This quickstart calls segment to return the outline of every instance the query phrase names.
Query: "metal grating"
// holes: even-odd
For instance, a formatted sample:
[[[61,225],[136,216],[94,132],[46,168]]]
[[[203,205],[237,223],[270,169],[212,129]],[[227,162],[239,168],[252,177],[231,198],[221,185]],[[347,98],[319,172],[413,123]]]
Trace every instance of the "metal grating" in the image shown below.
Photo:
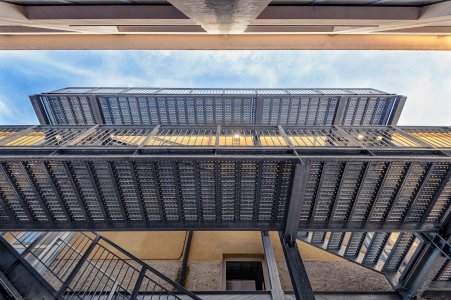
[[[396,97],[369,97],[371,98],[363,97],[349,97],[346,101],[342,118],[340,124],[345,126],[368,125],[388,125],[390,117],[394,109],[397,102]]]
[[[31,97],[36,109],[40,110],[45,120],[40,121],[50,124],[126,124],[197,125],[216,124],[277,125],[387,125],[391,123],[396,104],[400,101],[399,97],[389,96],[385,93],[369,89],[287,89],[169,89],[147,88],[102,88],[98,89],[82,89],[79,94],[66,94],[63,90]],[[369,94],[377,94],[373,97],[352,97],[351,95]]]
[[[106,124],[152,124],[171,125],[221,124],[253,124],[255,121],[255,98],[239,98],[233,97],[221,99],[213,97],[173,97],[157,96],[155,97],[99,97],[100,107]]]
[[[306,97],[298,98],[290,97],[277,99],[264,97],[262,101],[262,115],[261,124],[266,125],[331,125],[333,121],[336,108],[338,104],[338,98],[328,98]]]
[[[70,125],[75,124],[85,124],[89,125],[98,123],[100,121],[95,117],[93,109],[93,98],[82,95],[74,95],[66,96],[62,95],[60,96],[38,96],[41,103],[41,107],[44,113],[49,119],[50,124]]]
[[[25,129],[4,140],[3,144],[22,139],[34,131],[49,132],[45,147],[32,149],[14,145],[1,147],[0,190],[0,221],[6,226],[49,228],[60,226],[71,228],[104,228],[109,222],[108,228],[179,228],[225,228],[237,226],[241,228],[280,228],[285,223],[294,165],[300,159],[307,164],[308,173],[303,202],[296,203],[300,206],[299,230],[324,230],[334,228],[338,231],[356,229],[369,231],[373,228],[384,231],[400,230],[433,231],[439,229],[451,208],[451,168],[448,156],[429,148],[406,150],[391,148],[388,157],[384,146],[372,147],[371,156],[337,126],[333,133],[346,140],[349,146],[328,146],[327,150],[297,146],[293,149],[293,133],[306,132],[307,128],[280,127],[190,127],[175,129],[171,127],[93,126],[79,126],[56,128],[49,125]],[[66,138],[49,138],[61,134],[67,134]],[[328,127],[316,130],[332,130]]]

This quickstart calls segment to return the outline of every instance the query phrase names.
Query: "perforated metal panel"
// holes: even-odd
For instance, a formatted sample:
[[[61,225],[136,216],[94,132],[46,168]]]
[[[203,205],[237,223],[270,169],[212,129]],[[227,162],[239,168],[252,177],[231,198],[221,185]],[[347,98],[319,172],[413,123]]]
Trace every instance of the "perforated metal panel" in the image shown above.
[[[386,93],[370,89],[205,89],[121,88],[69,88],[31,97],[35,107],[48,124],[146,124],[179,125],[194,124],[203,125],[207,124],[286,125],[386,125],[390,123],[400,96],[390,96]],[[375,95],[369,97],[358,95]]]
[[[340,124],[345,126],[362,125],[388,125],[390,117],[394,112],[396,101],[396,97],[351,97],[346,100],[342,119]]]

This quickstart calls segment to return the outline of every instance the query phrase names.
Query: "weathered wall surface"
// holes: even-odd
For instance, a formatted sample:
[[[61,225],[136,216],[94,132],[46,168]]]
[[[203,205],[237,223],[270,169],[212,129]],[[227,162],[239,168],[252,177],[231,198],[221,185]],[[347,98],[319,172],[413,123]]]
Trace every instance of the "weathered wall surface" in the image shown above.
[[[241,257],[246,258],[263,258],[264,253],[262,245],[260,232],[223,232],[202,231],[193,233],[186,285],[189,290],[198,291],[223,291],[223,258]],[[298,241],[298,245],[311,283],[314,290],[321,291],[388,291],[392,288],[383,275],[343,259],[305,243]],[[128,251],[142,259],[161,272],[173,279],[177,279],[186,236],[186,232],[134,232],[130,233],[108,232],[103,234]],[[271,232],[271,238],[283,289],[287,291],[292,290],[290,279],[283,253],[277,233]]]

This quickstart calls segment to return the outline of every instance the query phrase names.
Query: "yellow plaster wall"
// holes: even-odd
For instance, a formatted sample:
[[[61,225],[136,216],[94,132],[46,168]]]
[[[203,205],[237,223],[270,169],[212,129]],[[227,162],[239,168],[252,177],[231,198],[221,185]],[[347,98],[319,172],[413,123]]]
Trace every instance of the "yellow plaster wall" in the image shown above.
[[[203,261],[216,261],[221,260],[226,256],[263,256],[263,249],[261,239],[261,233],[248,231],[239,232],[225,231],[196,231],[193,235],[189,259]],[[104,236],[136,256],[142,259],[163,260],[179,259],[183,251],[186,234],[186,232],[160,232],[99,232]],[[298,246],[304,260],[335,260],[338,258],[333,255],[302,242],[298,241]],[[271,232],[270,235],[275,254],[277,260],[283,260],[284,257],[277,232]]]
[[[109,239],[140,259],[165,260],[170,260],[179,259],[183,252],[184,245],[186,234],[184,231],[180,232],[171,231],[145,232],[135,231],[137,232],[99,232],[99,234]]]

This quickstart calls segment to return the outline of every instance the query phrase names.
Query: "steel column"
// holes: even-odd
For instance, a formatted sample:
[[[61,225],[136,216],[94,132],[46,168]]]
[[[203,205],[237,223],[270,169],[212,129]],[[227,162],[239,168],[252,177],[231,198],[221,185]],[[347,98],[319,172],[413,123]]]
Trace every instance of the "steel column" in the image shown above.
[[[290,241],[284,238],[283,234],[281,234],[280,237],[283,250],[288,268],[290,275],[292,284],[296,299],[299,300],[314,300],[315,298],[310,282],[297,245],[296,240]]]
[[[288,241],[292,244],[296,239],[296,235],[299,227],[300,213],[301,208],[304,201],[307,178],[310,166],[301,162],[296,164],[289,203],[288,208],[286,222],[283,234],[284,240]]]
[[[270,237],[267,231],[263,231],[262,234],[262,241],[265,257],[265,259],[268,270],[270,282],[272,300],[284,300],[285,296],[281,284],[276,261]]]
[[[188,261],[191,245],[193,235],[193,231],[188,231],[185,245],[183,253],[183,257],[181,265],[177,282],[182,286],[185,287],[185,284],[188,267]]]

